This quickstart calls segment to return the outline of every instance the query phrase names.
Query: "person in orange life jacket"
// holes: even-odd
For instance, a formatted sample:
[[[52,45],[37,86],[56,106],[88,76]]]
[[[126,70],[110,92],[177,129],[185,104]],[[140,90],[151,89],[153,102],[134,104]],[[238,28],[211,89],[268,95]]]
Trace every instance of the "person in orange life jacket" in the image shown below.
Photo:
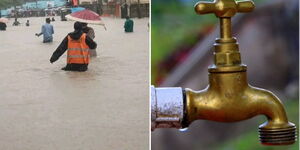
[[[60,56],[66,51],[67,51],[67,64],[66,66],[62,68],[62,70],[69,71],[85,71],[88,69],[89,59],[90,58],[89,53],[89,49],[94,49],[97,47],[97,43],[96,43],[82,31],[82,25],[80,22],[76,22],[75,21],[74,26],[75,31],[68,34],[61,43],[56,50],[55,50],[50,59],[50,63],[52,63],[59,59]]]

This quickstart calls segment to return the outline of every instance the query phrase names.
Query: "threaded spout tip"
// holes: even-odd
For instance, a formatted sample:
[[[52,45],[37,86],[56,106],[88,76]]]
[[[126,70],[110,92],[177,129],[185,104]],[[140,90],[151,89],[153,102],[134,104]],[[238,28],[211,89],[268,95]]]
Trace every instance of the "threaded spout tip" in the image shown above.
[[[297,139],[296,127],[295,126],[291,126],[291,127],[275,129],[271,129],[259,128],[259,134],[260,142],[264,145],[289,145],[295,143],[295,142]]]

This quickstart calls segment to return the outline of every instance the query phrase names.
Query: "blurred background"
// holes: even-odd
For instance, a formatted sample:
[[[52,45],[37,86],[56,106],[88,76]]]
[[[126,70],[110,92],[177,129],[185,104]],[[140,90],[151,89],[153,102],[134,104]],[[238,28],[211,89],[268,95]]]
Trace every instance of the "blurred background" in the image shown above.
[[[242,58],[242,62],[248,66],[248,80],[251,85],[270,90],[280,98],[284,104],[290,121],[296,123],[298,128],[299,116],[298,98],[299,94],[299,10],[299,4],[298,0],[254,0],[256,7],[252,13],[242,14],[236,15],[233,19],[233,32],[239,43]],[[200,90],[206,87],[208,83],[208,66],[212,64],[213,52],[212,48],[215,38],[219,37],[218,20],[213,14],[199,16],[194,11],[194,4],[198,1],[194,0],[152,0],[151,7],[151,34],[152,45],[151,54],[151,84],[157,87],[168,86],[179,86],[185,88],[190,88],[196,90]],[[152,150],[251,150],[299,150],[299,143],[289,146],[281,146],[277,147],[269,146],[263,146],[259,143],[258,132],[258,126],[267,119],[263,116],[259,116],[246,121],[234,123],[220,123],[203,120],[196,121],[191,124],[187,131],[180,131],[176,129],[156,129],[151,134],[151,144]]]

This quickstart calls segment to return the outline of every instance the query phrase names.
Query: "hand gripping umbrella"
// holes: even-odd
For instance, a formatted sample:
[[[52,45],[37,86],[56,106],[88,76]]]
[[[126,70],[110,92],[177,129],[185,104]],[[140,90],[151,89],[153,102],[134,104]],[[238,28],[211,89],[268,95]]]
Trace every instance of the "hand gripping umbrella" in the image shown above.
[[[75,12],[65,16],[67,18],[74,21],[77,21],[85,23],[92,24],[103,25],[106,31],[106,29],[105,25],[98,14],[90,10],[85,9],[85,10]]]

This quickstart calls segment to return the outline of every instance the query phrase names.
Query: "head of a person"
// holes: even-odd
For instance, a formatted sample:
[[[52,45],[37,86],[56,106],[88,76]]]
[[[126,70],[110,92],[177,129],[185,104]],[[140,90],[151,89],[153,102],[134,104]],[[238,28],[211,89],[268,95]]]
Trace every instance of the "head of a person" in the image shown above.
[[[50,23],[51,22],[50,18],[46,18],[46,23]]]
[[[15,18],[15,21],[17,21],[17,18]]]
[[[29,20],[26,21],[29,23]]]
[[[131,18],[128,16],[125,17],[127,20]]]
[[[82,30],[82,23],[78,22],[77,20],[74,24],[74,29],[75,31],[79,31]]]

